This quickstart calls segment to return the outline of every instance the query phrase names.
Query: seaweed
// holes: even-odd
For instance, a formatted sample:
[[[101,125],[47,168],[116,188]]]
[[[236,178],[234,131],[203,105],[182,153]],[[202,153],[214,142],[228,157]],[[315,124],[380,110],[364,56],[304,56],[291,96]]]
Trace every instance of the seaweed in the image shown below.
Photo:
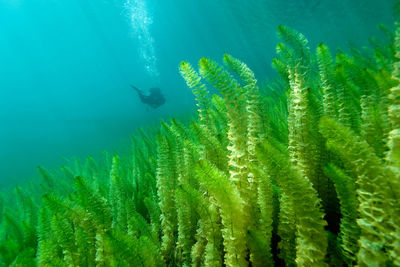
[[[59,170],[49,171],[42,167],[37,168],[43,181],[19,187],[13,192],[4,192],[0,202],[0,266],[281,266],[400,266],[400,46],[400,27],[393,34],[388,28],[380,25],[387,37],[382,43],[371,39],[372,48],[361,52],[352,47],[350,53],[332,53],[324,43],[319,44],[314,54],[305,36],[286,26],[279,26],[278,35],[282,41],[276,48],[280,57],[272,61],[280,77],[269,83],[258,83],[249,66],[229,55],[223,55],[222,65],[208,58],[200,59],[198,71],[190,63],[181,62],[179,71],[197,100],[198,119],[186,124],[174,119],[162,123],[157,134],[141,130],[132,138],[133,146],[129,155],[105,155],[103,160],[97,161],[90,157],[84,162],[76,160]],[[213,86],[220,94],[211,96],[207,86]]]

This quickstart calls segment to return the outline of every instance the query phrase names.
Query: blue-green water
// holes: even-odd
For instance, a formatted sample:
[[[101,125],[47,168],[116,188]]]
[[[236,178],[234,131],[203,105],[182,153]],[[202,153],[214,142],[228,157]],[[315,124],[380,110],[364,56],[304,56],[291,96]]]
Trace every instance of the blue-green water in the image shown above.
[[[298,30],[308,37],[313,47],[322,40],[331,47],[345,46],[348,41],[357,46],[365,45],[369,36],[378,35],[377,23],[393,24],[391,1],[361,0],[330,1],[326,0],[251,0],[194,0],[190,1],[176,0],[151,1],[136,0],[0,0],[0,174],[0,184],[14,184],[33,175],[38,164],[50,167],[63,164],[63,157],[82,156],[124,147],[135,128],[155,123],[161,118],[174,117],[193,112],[194,104],[192,95],[179,75],[177,67],[181,59],[196,63],[200,57],[221,58],[222,54],[229,53],[246,62],[255,72],[259,80],[270,78],[275,75],[270,66],[271,59],[275,57],[276,29],[279,24],[285,24]],[[160,87],[166,96],[167,104],[153,111],[142,104],[130,84],[141,88]]]

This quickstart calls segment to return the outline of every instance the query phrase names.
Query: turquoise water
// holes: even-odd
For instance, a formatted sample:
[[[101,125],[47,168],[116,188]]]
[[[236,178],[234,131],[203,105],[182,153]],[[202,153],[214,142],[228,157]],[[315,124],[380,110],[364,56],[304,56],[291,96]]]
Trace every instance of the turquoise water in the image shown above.
[[[193,96],[178,73],[179,61],[184,60],[195,63],[202,57],[221,58],[222,54],[229,53],[247,63],[255,72],[259,80],[272,78],[275,74],[270,66],[271,59],[275,57],[276,29],[279,24],[285,24],[305,34],[313,47],[322,40],[332,48],[346,45],[348,41],[359,47],[368,43],[368,37],[378,34],[377,23],[393,24],[391,1],[362,0],[333,1],[325,0],[294,1],[270,0],[214,0],[210,1],[198,0],[189,1],[177,0],[151,1],[135,0],[0,0],[0,167],[0,184],[15,184],[34,175],[37,164],[52,167],[64,164],[64,157],[92,155],[104,150],[125,149],[131,133],[138,127],[157,123],[162,118],[176,117],[193,112],[194,108]],[[131,88],[130,83],[142,89],[160,86],[167,100],[166,104],[156,110],[146,107]]]

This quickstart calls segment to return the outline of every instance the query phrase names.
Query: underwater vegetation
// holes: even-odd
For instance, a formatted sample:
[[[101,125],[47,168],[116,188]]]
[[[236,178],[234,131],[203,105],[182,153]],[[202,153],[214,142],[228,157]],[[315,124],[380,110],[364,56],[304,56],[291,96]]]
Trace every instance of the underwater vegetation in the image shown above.
[[[14,193],[4,192],[0,204],[0,266],[293,266],[400,266],[400,27],[394,32],[380,24],[387,40],[377,41],[371,38],[371,48],[359,50],[351,46],[348,53],[341,51],[333,55],[325,44],[319,44],[316,51],[312,51],[303,35],[285,26],[280,26],[277,31],[281,41],[277,46],[279,56],[272,63],[281,78],[260,85],[247,65],[229,55],[223,56],[223,65],[206,58],[201,59],[197,71],[190,63],[181,62],[179,71],[197,100],[198,118],[187,125],[176,120],[163,122],[157,135],[140,130],[133,138],[132,154],[128,156],[106,155],[99,163],[89,157],[85,162],[76,161],[53,172],[39,166],[43,181],[16,188]],[[217,88],[219,95],[210,95],[207,86]]]

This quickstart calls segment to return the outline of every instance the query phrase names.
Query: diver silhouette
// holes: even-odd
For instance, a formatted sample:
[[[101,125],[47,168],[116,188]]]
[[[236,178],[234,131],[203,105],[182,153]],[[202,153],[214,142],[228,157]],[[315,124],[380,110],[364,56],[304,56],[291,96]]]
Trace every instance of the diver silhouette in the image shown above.
[[[141,90],[132,85],[131,86],[132,88],[136,90],[140,98],[141,102],[146,104],[155,109],[159,107],[165,103],[166,102],[165,98],[161,92],[160,88],[150,88],[149,90],[150,94],[148,95],[144,94]]]

